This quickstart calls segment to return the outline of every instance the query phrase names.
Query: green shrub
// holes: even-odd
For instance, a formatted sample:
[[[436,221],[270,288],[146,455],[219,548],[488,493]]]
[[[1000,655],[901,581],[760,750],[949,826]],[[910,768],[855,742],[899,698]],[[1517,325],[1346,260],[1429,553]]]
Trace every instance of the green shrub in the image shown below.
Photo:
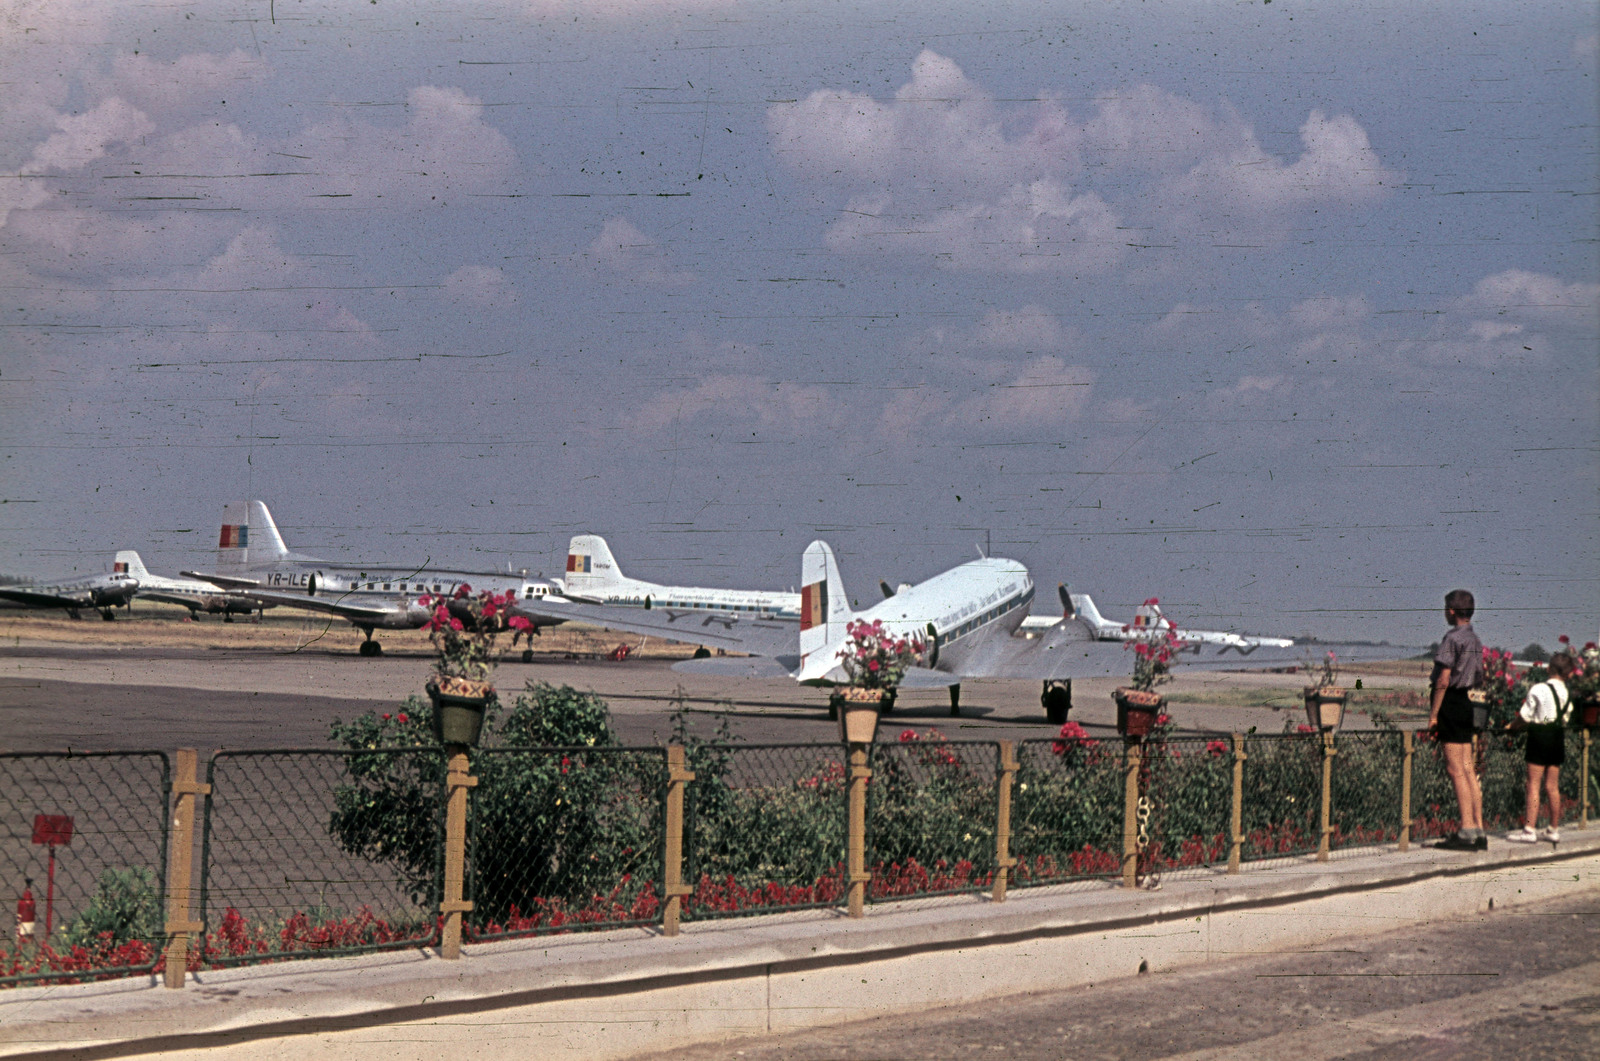
[[[96,891],[83,911],[59,932],[62,949],[100,944],[116,946],[134,939],[154,943],[164,939],[164,920],[160,892],[154,872],[144,866],[121,869],[107,869],[100,874]]]

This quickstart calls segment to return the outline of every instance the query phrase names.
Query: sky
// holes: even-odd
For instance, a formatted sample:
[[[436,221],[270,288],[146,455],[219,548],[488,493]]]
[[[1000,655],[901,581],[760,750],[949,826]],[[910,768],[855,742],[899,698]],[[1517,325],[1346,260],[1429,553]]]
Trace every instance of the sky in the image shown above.
[[[1583,2],[905,2],[222,0],[0,0],[0,571],[47,574],[104,569],[122,547],[164,574],[211,564],[224,502],[265,499],[292,548],[331,559],[559,571],[572,533],[605,534],[626,574],[681,583],[788,589],[809,540],[833,544],[850,594],[870,605],[879,579],[912,583],[988,550],[1029,565],[1047,613],[1061,581],[1119,617],[1152,595],[1180,622],[1256,632],[1426,644],[1442,634],[1441,596],[1458,585],[1478,594],[1480,636],[1507,647],[1595,637],[1600,618],[1600,13]]]

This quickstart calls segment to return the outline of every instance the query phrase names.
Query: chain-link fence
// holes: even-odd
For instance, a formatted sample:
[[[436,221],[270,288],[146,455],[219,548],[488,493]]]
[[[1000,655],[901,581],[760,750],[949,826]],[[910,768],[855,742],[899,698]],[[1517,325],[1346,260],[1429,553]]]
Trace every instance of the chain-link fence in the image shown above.
[[[1242,787],[1242,861],[1308,854],[1316,850],[1320,840],[1319,830],[1322,744],[1320,734],[1259,735],[1251,734],[1244,736],[1245,754]]]
[[[1014,887],[1047,885],[1077,879],[1114,877],[1120,872],[1123,824],[1123,741],[1097,740],[1085,736],[1019,742],[1017,749],[1018,770],[1012,794],[1010,852],[1018,861],[1008,883]]]
[[[0,754],[0,877],[16,895],[30,892],[34,908],[32,933],[24,939],[19,928],[0,935],[0,987],[32,982],[62,983],[151,972],[157,966],[164,943],[167,827],[170,763],[164,752]]]
[[[1335,740],[1336,753],[1330,771],[1330,849],[1358,848],[1398,841],[1402,824],[1402,779],[1404,735],[1398,731],[1346,731],[1339,732]]]
[[[991,886],[995,867],[1000,746],[995,742],[948,741],[935,736],[916,738],[913,734],[894,743],[874,744],[870,760],[871,778],[867,785],[866,868],[872,877],[867,887],[867,900],[880,901],[924,895],[977,891]]]
[[[684,917],[702,919],[837,905],[844,900],[848,794],[846,746],[836,744],[697,744],[687,748],[686,761],[696,780],[687,787],[683,879],[691,890],[684,902]]]
[[[201,914],[207,934],[191,954],[193,964],[226,965],[293,957],[320,956],[426,945],[437,940],[443,852],[445,759],[438,748],[217,752],[207,765],[208,796],[202,837]]]
[[[466,896],[475,905],[464,919],[463,938],[478,941],[577,929],[612,928],[660,921],[663,897],[664,803],[667,772],[665,748],[579,747],[495,747],[473,752],[472,769],[478,780],[470,795]]]
[[[1141,750],[1141,812],[1139,824],[1139,874],[1168,873],[1227,863],[1230,849],[1233,753],[1228,740],[1193,738],[1146,741]]]

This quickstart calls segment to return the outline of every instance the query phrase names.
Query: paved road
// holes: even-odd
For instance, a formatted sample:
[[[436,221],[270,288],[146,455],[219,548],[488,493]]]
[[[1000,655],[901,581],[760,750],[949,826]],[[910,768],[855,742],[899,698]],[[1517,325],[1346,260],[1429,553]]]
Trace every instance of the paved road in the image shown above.
[[[1143,976],[1092,986],[854,1023],[834,1028],[653,1055],[652,1061],[824,1061],[877,1061],[1004,1056],[1009,1061],[1062,1061],[1074,1058],[1179,1058],[1189,1061],[1264,1059],[1402,1058],[1406,1061],[1600,1057],[1600,892],[1580,897],[1329,946],[1312,953],[1235,961],[1219,968]]]

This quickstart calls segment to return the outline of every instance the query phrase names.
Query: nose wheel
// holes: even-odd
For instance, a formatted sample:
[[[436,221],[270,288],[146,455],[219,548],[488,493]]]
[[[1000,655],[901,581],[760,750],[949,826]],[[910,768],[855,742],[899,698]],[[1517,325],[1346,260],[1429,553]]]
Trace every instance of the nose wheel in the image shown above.
[[[952,717],[960,717],[960,684],[949,685],[950,713]]]
[[[1047,680],[1043,684],[1040,700],[1049,723],[1053,725],[1062,725],[1066,722],[1072,706],[1072,684],[1070,680],[1060,681]]]
[[[381,644],[372,639],[372,629],[363,629],[367,639],[358,647],[359,654],[363,657],[379,657],[382,653],[382,649]]]

